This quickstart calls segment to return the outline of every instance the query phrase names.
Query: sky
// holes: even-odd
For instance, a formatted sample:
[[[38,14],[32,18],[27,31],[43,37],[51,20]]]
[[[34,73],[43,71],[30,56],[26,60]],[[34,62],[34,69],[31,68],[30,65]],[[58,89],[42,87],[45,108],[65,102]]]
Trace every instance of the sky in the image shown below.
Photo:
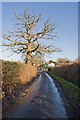
[[[43,28],[42,27],[42,23],[49,17],[50,17],[50,21],[53,23],[55,23],[59,26],[55,31],[59,37],[60,38],[56,38],[52,41],[48,40],[40,41],[43,42],[47,45],[52,44],[62,49],[62,52],[58,53],[54,53],[45,57],[45,59],[46,61],[52,59],[56,61],[59,58],[67,58],[71,60],[75,60],[78,56],[78,3],[76,2],[43,2],[24,2],[3,2],[2,5],[2,33],[7,33],[7,31],[13,30],[13,23],[15,23],[14,14],[14,12],[18,13],[18,14],[23,12],[23,10],[28,9],[28,10],[31,14],[35,14],[34,13],[38,15],[41,14],[42,16],[41,20],[42,22],[38,25],[39,29]],[[10,51],[6,51],[2,54],[1,59],[10,60],[21,60],[21,59],[20,55],[14,55],[11,57],[6,57],[9,55]]]
[[[0,0],[3,2],[79,2],[79,0]]]

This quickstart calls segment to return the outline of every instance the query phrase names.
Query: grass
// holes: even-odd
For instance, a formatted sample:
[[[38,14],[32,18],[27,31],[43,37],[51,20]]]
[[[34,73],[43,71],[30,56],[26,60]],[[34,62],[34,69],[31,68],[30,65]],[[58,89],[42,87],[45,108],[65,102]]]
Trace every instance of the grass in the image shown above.
[[[68,101],[71,105],[73,107],[75,107],[79,106],[80,108],[80,94],[79,96],[80,88],[79,87],[71,82],[68,81],[54,74],[52,70],[51,72],[48,72],[49,75],[57,81],[63,91],[63,92],[66,97]]]

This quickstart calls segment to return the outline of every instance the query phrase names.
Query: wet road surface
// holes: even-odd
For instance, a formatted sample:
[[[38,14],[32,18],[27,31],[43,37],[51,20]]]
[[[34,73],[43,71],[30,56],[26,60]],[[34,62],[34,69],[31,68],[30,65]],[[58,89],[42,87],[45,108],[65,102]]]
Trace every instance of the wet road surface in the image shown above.
[[[24,96],[21,95],[17,104],[6,114],[6,118],[67,118],[66,112],[63,102],[62,98],[61,98],[59,93],[57,89],[53,80],[47,73],[41,72],[39,77],[37,81],[35,81],[33,85],[30,88],[26,90],[26,94],[24,94]]]

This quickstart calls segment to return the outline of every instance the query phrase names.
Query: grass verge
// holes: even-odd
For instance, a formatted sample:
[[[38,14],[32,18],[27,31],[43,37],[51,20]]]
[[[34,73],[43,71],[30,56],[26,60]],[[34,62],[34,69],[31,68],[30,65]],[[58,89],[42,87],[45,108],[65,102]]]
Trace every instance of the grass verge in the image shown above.
[[[57,81],[63,92],[69,103],[73,108],[78,107],[80,107],[80,94],[79,96],[80,88],[78,86],[62,78],[54,74],[52,70],[51,72],[48,72],[49,75]]]

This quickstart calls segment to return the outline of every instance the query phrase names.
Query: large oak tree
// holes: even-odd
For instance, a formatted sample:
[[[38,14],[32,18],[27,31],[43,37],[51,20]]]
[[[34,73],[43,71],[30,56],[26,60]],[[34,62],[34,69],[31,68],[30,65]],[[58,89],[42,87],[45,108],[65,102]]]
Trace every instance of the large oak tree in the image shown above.
[[[32,58],[37,55],[37,54],[42,55],[46,53],[57,52],[61,50],[59,49],[54,47],[49,45],[49,46],[44,45],[39,42],[40,39],[44,39],[46,43],[46,40],[54,40],[52,39],[56,37],[56,34],[54,32],[56,28],[56,24],[51,24],[48,19],[43,23],[43,27],[40,31],[40,29],[37,29],[38,23],[40,23],[41,19],[41,15],[33,15],[29,14],[29,12],[28,11],[24,11],[23,13],[19,15],[15,14],[16,23],[15,26],[16,24],[16,29],[13,31],[9,31],[8,34],[3,34],[4,41],[3,46],[7,47],[7,49],[11,49],[12,50],[12,54],[16,53],[19,54],[21,53],[25,58],[26,63],[29,62],[31,62]]]

